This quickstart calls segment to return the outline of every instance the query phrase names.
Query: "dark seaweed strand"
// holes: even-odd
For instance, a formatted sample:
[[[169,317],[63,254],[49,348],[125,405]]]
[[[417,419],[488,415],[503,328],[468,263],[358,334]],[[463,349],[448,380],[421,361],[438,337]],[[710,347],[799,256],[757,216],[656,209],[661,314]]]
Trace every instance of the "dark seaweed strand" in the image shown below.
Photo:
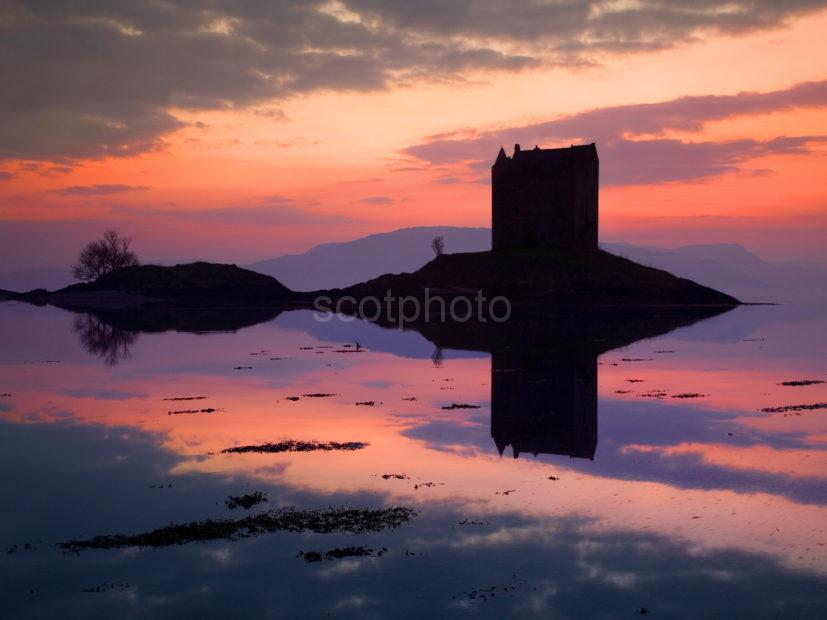
[[[345,451],[362,449],[370,445],[365,442],[326,442],[304,441],[289,440],[281,442],[252,445],[236,446],[222,450],[221,453],[241,453],[258,452],[267,453],[290,452],[321,451],[325,451],[344,450]]]
[[[807,404],[791,405],[775,407],[762,408],[760,411],[766,413],[779,413],[786,412],[809,411],[820,409],[827,409],[827,403],[815,403],[813,404]]]
[[[73,552],[89,549],[108,549],[130,547],[161,547],[219,540],[234,540],[278,531],[318,533],[322,534],[338,532],[359,534],[397,528],[414,518],[417,514],[414,510],[406,507],[393,507],[381,509],[361,509],[340,507],[325,510],[299,511],[292,508],[276,509],[238,519],[211,519],[170,525],[143,533],[128,535],[106,535],[60,543],[58,548]]]

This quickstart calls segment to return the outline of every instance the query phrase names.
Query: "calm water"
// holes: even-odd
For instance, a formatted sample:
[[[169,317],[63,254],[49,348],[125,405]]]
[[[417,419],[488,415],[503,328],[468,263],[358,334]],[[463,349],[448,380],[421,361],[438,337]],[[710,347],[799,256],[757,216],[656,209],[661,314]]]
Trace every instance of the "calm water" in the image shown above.
[[[417,617],[632,618],[645,608],[656,618],[827,618],[827,409],[762,413],[763,408],[827,402],[827,384],[782,387],[781,381],[827,378],[827,317],[823,300],[800,299],[787,306],[746,307],[630,344],[596,330],[566,334],[559,346],[538,345],[533,336],[436,338],[359,323],[317,323],[309,312],[259,313],[237,324],[208,317],[145,317],[133,323],[14,303],[0,304],[0,419],[3,507],[0,529],[2,617],[173,617],[384,618]],[[68,552],[57,545],[104,535],[131,535],[207,519],[233,519],[289,506],[298,509],[410,507],[417,515],[399,527],[359,533],[266,532],[256,536],[152,547],[126,546]],[[285,440],[365,442],[361,450],[269,453],[222,453],[227,448]],[[226,507],[226,498],[260,491],[269,499],[248,509]],[[326,559],[326,551],[360,546],[367,555]],[[647,334],[646,328],[625,335],[628,341]]]

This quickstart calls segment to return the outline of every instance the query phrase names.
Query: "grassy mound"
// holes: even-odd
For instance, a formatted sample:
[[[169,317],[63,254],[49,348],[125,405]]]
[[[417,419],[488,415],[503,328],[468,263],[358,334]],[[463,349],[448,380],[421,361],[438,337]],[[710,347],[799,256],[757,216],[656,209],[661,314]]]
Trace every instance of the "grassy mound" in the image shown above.
[[[412,274],[385,275],[344,290],[342,294],[359,295],[384,295],[389,288],[396,295],[422,296],[426,287],[431,294],[464,295],[481,290],[488,296],[505,295],[513,301],[595,305],[736,305],[741,302],[731,296],[657,269],[644,266],[601,250],[585,251],[551,247],[440,255]]]
[[[137,292],[153,297],[178,298],[210,298],[272,300],[287,299],[293,296],[293,292],[274,278],[232,265],[197,262],[189,264],[171,266],[143,265],[124,268],[103,276],[91,283],[73,285],[61,290],[60,293],[80,292],[120,291]]]

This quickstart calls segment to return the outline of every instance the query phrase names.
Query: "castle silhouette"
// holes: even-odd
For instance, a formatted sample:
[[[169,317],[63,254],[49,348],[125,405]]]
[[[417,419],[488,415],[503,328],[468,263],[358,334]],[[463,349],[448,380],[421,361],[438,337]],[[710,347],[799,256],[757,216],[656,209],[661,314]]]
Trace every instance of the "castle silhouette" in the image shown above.
[[[597,372],[596,355],[580,354],[539,356],[522,354],[516,349],[507,353],[499,352],[492,356],[491,436],[500,454],[510,445],[515,459],[521,453],[566,455],[570,457],[593,459],[597,443]],[[598,237],[598,198],[599,164],[596,147],[593,143],[566,148],[522,150],[517,143],[510,158],[502,147],[492,168],[492,246],[493,250],[557,246],[582,249],[596,249]]]
[[[492,246],[493,250],[550,246],[576,247],[586,249],[596,249],[598,237],[598,195],[599,163],[595,143],[566,148],[521,150],[519,143],[515,145],[512,157],[508,157],[502,146],[492,168]]]

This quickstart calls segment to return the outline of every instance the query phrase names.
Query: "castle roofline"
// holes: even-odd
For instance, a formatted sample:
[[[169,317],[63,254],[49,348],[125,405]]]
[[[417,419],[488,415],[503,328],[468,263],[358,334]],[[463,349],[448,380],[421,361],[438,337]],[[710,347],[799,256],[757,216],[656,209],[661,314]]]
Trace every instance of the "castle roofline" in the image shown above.
[[[522,149],[519,144],[515,144],[512,157],[508,157],[503,147],[501,147],[494,165],[516,160],[531,159],[557,160],[571,154],[594,154],[596,157],[596,144],[593,142],[588,144],[572,145],[568,147],[546,148],[541,148],[537,145],[532,149]]]
[[[505,152],[504,147],[501,146],[498,155],[496,159],[495,164],[500,163],[509,159]]]

